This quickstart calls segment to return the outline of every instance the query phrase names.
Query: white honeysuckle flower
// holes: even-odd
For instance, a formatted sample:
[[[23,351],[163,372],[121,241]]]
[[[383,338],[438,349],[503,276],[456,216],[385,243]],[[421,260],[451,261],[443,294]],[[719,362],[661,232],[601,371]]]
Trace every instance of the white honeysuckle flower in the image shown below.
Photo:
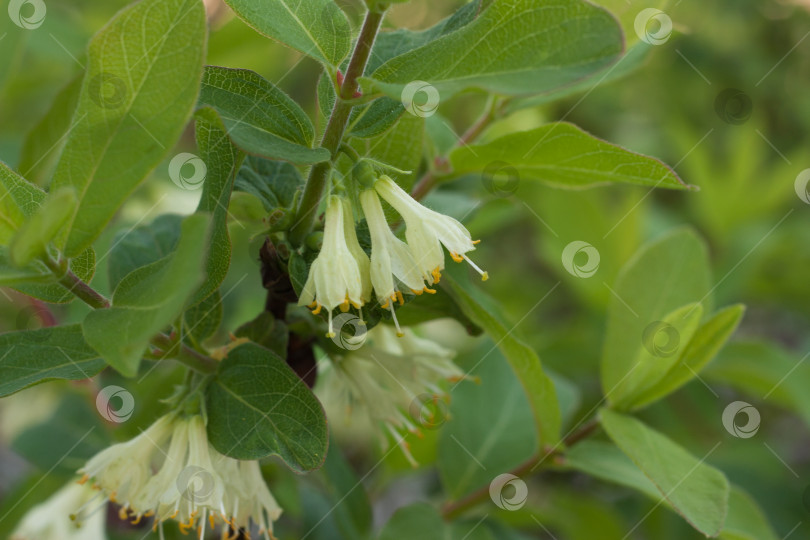
[[[402,334],[394,309],[394,302],[398,300],[401,306],[405,301],[394,279],[395,278],[416,295],[426,291],[433,293],[436,292],[426,288],[421,273],[409,247],[394,235],[387,222],[380,202],[376,192],[372,190],[366,190],[360,194],[360,202],[368,224],[371,240],[370,279],[378,300],[383,308],[390,308],[398,334]]]
[[[343,205],[343,219],[345,240],[349,250],[356,261],[360,272],[362,286],[361,297],[364,304],[371,300],[372,287],[370,277],[370,259],[359,243],[356,232],[353,208],[349,200],[344,198],[342,201]]]
[[[334,195],[329,197],[325,217],[324,237],[321,251],[311,265],[308,277],[299,299],[299,305],[306,305],[314,309],[313,313],[318,314],[323,306],[328,310],[329,328],[327,337],[335,337],[332,322],[332,311],[339,306],[343,312],[348,311],[350,304],[359,310],[364,302],[364,290],[359,255],[350,247],[351,239],[347,241],[345,221],[351,219],[350,227],[353,231],[353,219],[351,215],[344,216],[344,206],[339,197]],[[358,243],[354,237],[354,243]]]
[[[249,531],[252,523],[258,525],[260,535],[269,540],[272,536],[272,525],[282,512],[264,481],[257,461],[240,461],[220,454],[209,443],[203,418],[198,415],[182,418],[177,415],[166,415],[130,442],[115,445],[97,454],[79,473],[83,475],[81,484],[92,478],[92,485],[112,501],[121,505],[119,518],[138,523],[144,518],[154,517],[153,530],[159,530],[163,538],[163,523],[168,520],[176,520],[183,535],[195,530],[201,540],[207,528],[222,527],[223,538],[227,538],[229,528],[237,532],[241,529]]]
[[[464,372],[453,363],[454,352],[426,339],[419,337],[408,327],[402,333],[387,325],[379,324],[370,330],[362,347],[339,356],[330,357],[331,361],[320,370],[319,381],[316,391],[328,411],[335,411],[335,417],[350,419],[358,413],[375,423],[382,423],[386,430],[380,435],[383,442],[387,444],[386,431],[400,447],[410,463],[416,464],[402,432],[419,433],[419,420],[410,416],[410,409],[416,399],[429,393],[440,399],[446,399],[446,391],[439,386],[442,380],[456,381],[466,378]]]
[[[105,528],[106,516],[106,501],[98,501],[98,494],[88,487],[71,482],[41,504],[35,506],[25,514],[15,530],[11,534],[11,540],[106,540]],[[85,507],[87,511],[77,512]]]
[[[414,199],[388,176],[383,175],[375,183],[374,188],[404,219],[406,226],[405,236],[424,279],[431,284],[439,281],[441,271],[445,266],[441,245],[445,247],[456,262],[466,261],[481,275],[483,280],[488,280],[488,273],[482,270],[466,256],[467,252],[474,250],[477,242],[472,240],[469,232],[458,220],[427,208]]]

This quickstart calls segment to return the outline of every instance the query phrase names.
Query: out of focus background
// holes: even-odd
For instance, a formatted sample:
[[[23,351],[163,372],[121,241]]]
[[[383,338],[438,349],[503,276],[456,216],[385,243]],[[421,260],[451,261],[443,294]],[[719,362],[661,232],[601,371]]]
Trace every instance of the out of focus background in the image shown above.
[[[642,244],[676,227],[690,226],[709,242],[716,306],[746,303],[747,313],[731,342],[698,380],[641,413],[644,420],[698,455],[722,441],[707,460],[755,498],[780,538],[810,538],[810,232],[810,190],[800,174],[810,166],[810,2],[804,0],[722,0],[688,3],[678,0],[663,8],[675,25],[667,42],[650,48],[643,66],[626,76],[564,98],[506,114],[483,137],[564,118],[599,137],[662,159],[699,190],[675,192],[623,185],[568,192],[520,182],[512,190],[488,190],[473,176],[445,185],[427,201],[445,204],[449,194],[474,236],[489,239],[476,254],[492,276],[487,288],[513,322],[521,321],[515,330],[553,371],[572,383],[568,424],[573,424],[601,400],[598,364],[611,286],[619,270]],[[139,407],[132,421],[111,427],[97,416],[89,384],[49,384],[0,401],[0,538],[5,536],[24,510],[66,481],[87,456],[110,440],[125,440],[154,417],[161,406],[153,396],[169,394],[178,374],[169,370],[133,389]],[[39,122],[61,90],[82,72],[86,42],[127,0],[64,0],[47,2],[48,18],[37,31],[23,32],[0,12],[0,159],[45,186],[50,165],[59,149],[24,145],[28,132],[50,129]],[[537,527],[517,514],[506,517],[522,525],[527,538],[585,539],[622,537],[645,513],[650,515],[627,538],[684,539],[701,537],[678,516],[631,490],[568,474],[545,473],[533,479],[529,506],[548,528]],[[217,0],[207,2],[210,17],[209,64],[253,69],[293,96],[320,123],[315,88],[321,72],[315,62],[258,35]],[[438,435],[432,431],[412,446],[423,467],[414,471],[394,452],[364,482],[380,523],[403,501],[429,500],[439,481],[429,465],[435,458]],[[252,229],[233,226],[234,262],[226,284],[224,333],[255,316],[263,303]],[[161,166],[116,219],[118,230],[168,212],[191,213],[199,193],[177,189]],[[48,308],[15,292],[0,288],[0,331],[37,327],[50,322],[80,320],[86,309],[80,304]],[[291,519],[318,520],[326,500],[304,495],[323,489],[316,475],[303,481],[269,463],[267,477]],[[449,0],[414,0],[393,7],[385,25],[418,29],[431,26],[463,3]],[[598,276],[578,280],[560,265],[560,253],[571,240],[586,240],[601,254]],[[756,407],[761,419],[755,438],[730,437],[720,420],[725,406],[738,399]],[[439,115],[460,134],[478,115],[485,98],[471,92],[441,105]],[[361,477],[381,456],[373,439],[343,437],[341,445]],[[435,332],[462,350],[458,363],[471,366],[479,344],[448,324]],[[618,13],[631,29],[642,2],[596,0]],[[361,13],[358,2],[339,2],[356,24]],[[101,265],[93,284],[104,291],[107,277]],[[440,129],[427,127],[424,145],[429,148]],[[122,537],[138,538],[148,531],[121,528]],[[183,145],[193,149],[193,131],[188,131]],[[117,376],[104,373],[105,385]]]

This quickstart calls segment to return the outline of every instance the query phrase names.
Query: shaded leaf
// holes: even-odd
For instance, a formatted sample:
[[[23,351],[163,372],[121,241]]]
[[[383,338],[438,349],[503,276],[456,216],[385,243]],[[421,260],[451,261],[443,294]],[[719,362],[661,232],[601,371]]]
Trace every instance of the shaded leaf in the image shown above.
[[[13,265],[21,268],[28,265],[34,260],[46,254],[47,248],[65,222],[75,210],[77,202],[75,191],[71,188],[62,188],[49,194],[36,212],[21,225],[9,242],[9,257]]]

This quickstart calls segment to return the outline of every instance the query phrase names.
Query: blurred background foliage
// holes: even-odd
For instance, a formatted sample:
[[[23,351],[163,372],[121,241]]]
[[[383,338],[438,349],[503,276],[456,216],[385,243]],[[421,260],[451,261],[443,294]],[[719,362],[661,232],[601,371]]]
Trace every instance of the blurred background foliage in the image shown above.
[[[513,112],[492,126],[483,138],[563,118],[602,138],[662,159],[700,191],[672,192],[625,186],[566,191],[520,182],[515,192],[489,193],[476,176],[443,185],[427,201],[462,217],[475,236],[489,239],[479,249],[482,266],[489,270],[488,293],[499,301],[518,335],[538,351],[546,366],[564,378],[567,427],[575,424],[601,400],[598,366],[610,288],[620,268],[642,244],[681,224],[695,228],[709,243],[717,306],[745,302],[748,311],[733,340],[702,376],[640,416],[699,456],[720,440],[724,441],[708,460],[749,493],[764,510],[779,537],[810,538],[810,363],[805,363],[810,345],[810,209],[794,193],[794,178],[809,165],[810,100],[806,99],[810,74],[810,4],[805,0],[718,0],[714,2],[677,2],[667,8],[676,32],[664,46],[652,47],[644,66],[624,78],[555,102]],[[94,383],[44,385],[0,403],[0,537],[26,509],[69,478],[81,461],[110,440],[127,440],[162,409],[155,396],[167,396],[182,373],[165,367],[129,386],[138,404],[133,420],[113,427],[102,425],[93,407],[93,388],[121,382],[109,369]],[[0,159],[17,167],[26,133],[34,128],[60,90],[81,72],[86,41],[128,0],[68,0],[48,3],[48,21],[36,32],[21,32],[3,16],[0,22]],[[530,499],[523,511],[498,513],[497,518],[521,527],[523,538],[593,539],[620,538],[649,512],[630,537],[668,540],[700,537],[680,517],[635,492],[570,472],[546,472],[530,480]],[[397,452],[382,454],[370,436],[347,436],[335,420],[335,436],[373,502],[375,524],[383,524],[395,509],[418,500],[438,502],[443,479],[431,465],[451,438],[434,430],[410,442],[422,467],[414,472]],[[319,65],[259,36],[216,1],[210,2],[209,64],[253,69],[294,96],[323,128],[316,101]],[[480,400],[512,401],[510,416],[492,450],[504,466],[531,455],[530,415],[513,375],[487,363],[480,370],[481,383],[456,386],[450,412],[456,420]],[[266,466],[268,479],[285,511],[277,533],[280,538],[296,538],[316,524],[338,498],[331,478],[323,471],[302,479],[271,463]],[[225,313],[223,337],[262,309],[255,229],[248,220],[231,225],[235,258],[223,288]],[[161,166],[116,219],[119,231],[166,212],[190,213],[200,193],[177,190]],[[387,25],[416,29],[428,27],[462,4],[453,0],[415,0],[392,8]],[[0,297],[0,331],[40,326],[50,315],[41,306],[7,289]],[[724,406],[737,398],[752,402],[762,413],[761,429],[754,439],[728,437],[720,422]],[[585,240],[600,250],[601,264],[593,279],[577,279],[559,264],[563,247],[573,240]],[[458,362],[472,368],[492,345],[467,338],[457,326],[440,323],[431,334],[460,351]],[[470,92],[442,105],[439,112],[459,134],[479,115],[486,97]],[[51,310],[60,322],[80,321],[87,308],[77,303]],[[310,538],[330,538],[343,514],[339,510],[317,525]],[[424,156],[449,137],[429,121]],[[507,538],[492,514],[474,537]],[[602,2],[629,14],[630,28],[637,3]],[[356,25],[360,15],[359,2],[340,1]],[[736,89],[751,101],[722,102],[726,89]],[[105,291],[106,273],[101,266],[93,284]],[[119,526],[121,537],[139,538],[144,533]],[[189,130],[181,146],[194,149],[193,130]],[[97,245],[111,245],[112,232]]]

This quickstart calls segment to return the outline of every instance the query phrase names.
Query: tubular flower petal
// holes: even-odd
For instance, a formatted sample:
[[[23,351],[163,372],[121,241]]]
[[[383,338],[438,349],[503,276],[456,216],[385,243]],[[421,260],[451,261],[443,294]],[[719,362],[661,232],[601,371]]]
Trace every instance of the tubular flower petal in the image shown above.
[[[330,196],[326,209],[323,247],[311,266],[309,274],[299,299],[299,305],[308,305],[315,308],[314,313],[319,313],[322,305],[328,310],[329,326],[328,337],[334,337],[332,322],[332,311],[340,305],[347,309],[350,304],[359,309],[363,304],[364,292],[361,269],[358,262],[358,255],[352,251],[347,243],[345,220],[353,218],[344,215],[344,205],[337,196]]]
[[[101,500],[97,493],[88,487],[72,483],[60,489],[48,499],[27,512],[11,536],[11,540],[106,540],[105,528],[107,500]]]
[[[361,298],[365,304],[371,300],[372,287],[370,279],[370,261],[368,256],[359,243],[356,233],[353,210],[349,199],[343,199],[343,214],[344,234],[347,246],[357,263],[362,285]]]
[[[138,523],[145,517],[154,517],[154,529],[161,528],[166,520],[176,520],[182,533],[194,531],[201,540],[207,528],[222,526],[224,535],[229,528],[250,530],[251,522],[257,524],[264,539],[272,538],[272,524],[281,515],[281,510],[265,484],[256,461],[239,461],[220,454],[209,444],[203,418],[198,416],[182,419],[169,415],[158,420],[153,426],[131,441],[110,447],[94,456],[80,472],[83,476],[82,483],[92,478],[94,488],[121,505],[120,517]]]
[[[403,217],[406,225],[406,240],[412,251],[423,278],[430,284],[438,281],[439,273],[444,267],[444,258],[441,248],[442,244],[449,252],[456,263],[465,260],[481,275],[483,280],[488,280],[488,273],[482,270],[465,255],[476,248],[468,230],[458,220],[427,208],[419,203],[387,176],[380,176],[373,188]]]

